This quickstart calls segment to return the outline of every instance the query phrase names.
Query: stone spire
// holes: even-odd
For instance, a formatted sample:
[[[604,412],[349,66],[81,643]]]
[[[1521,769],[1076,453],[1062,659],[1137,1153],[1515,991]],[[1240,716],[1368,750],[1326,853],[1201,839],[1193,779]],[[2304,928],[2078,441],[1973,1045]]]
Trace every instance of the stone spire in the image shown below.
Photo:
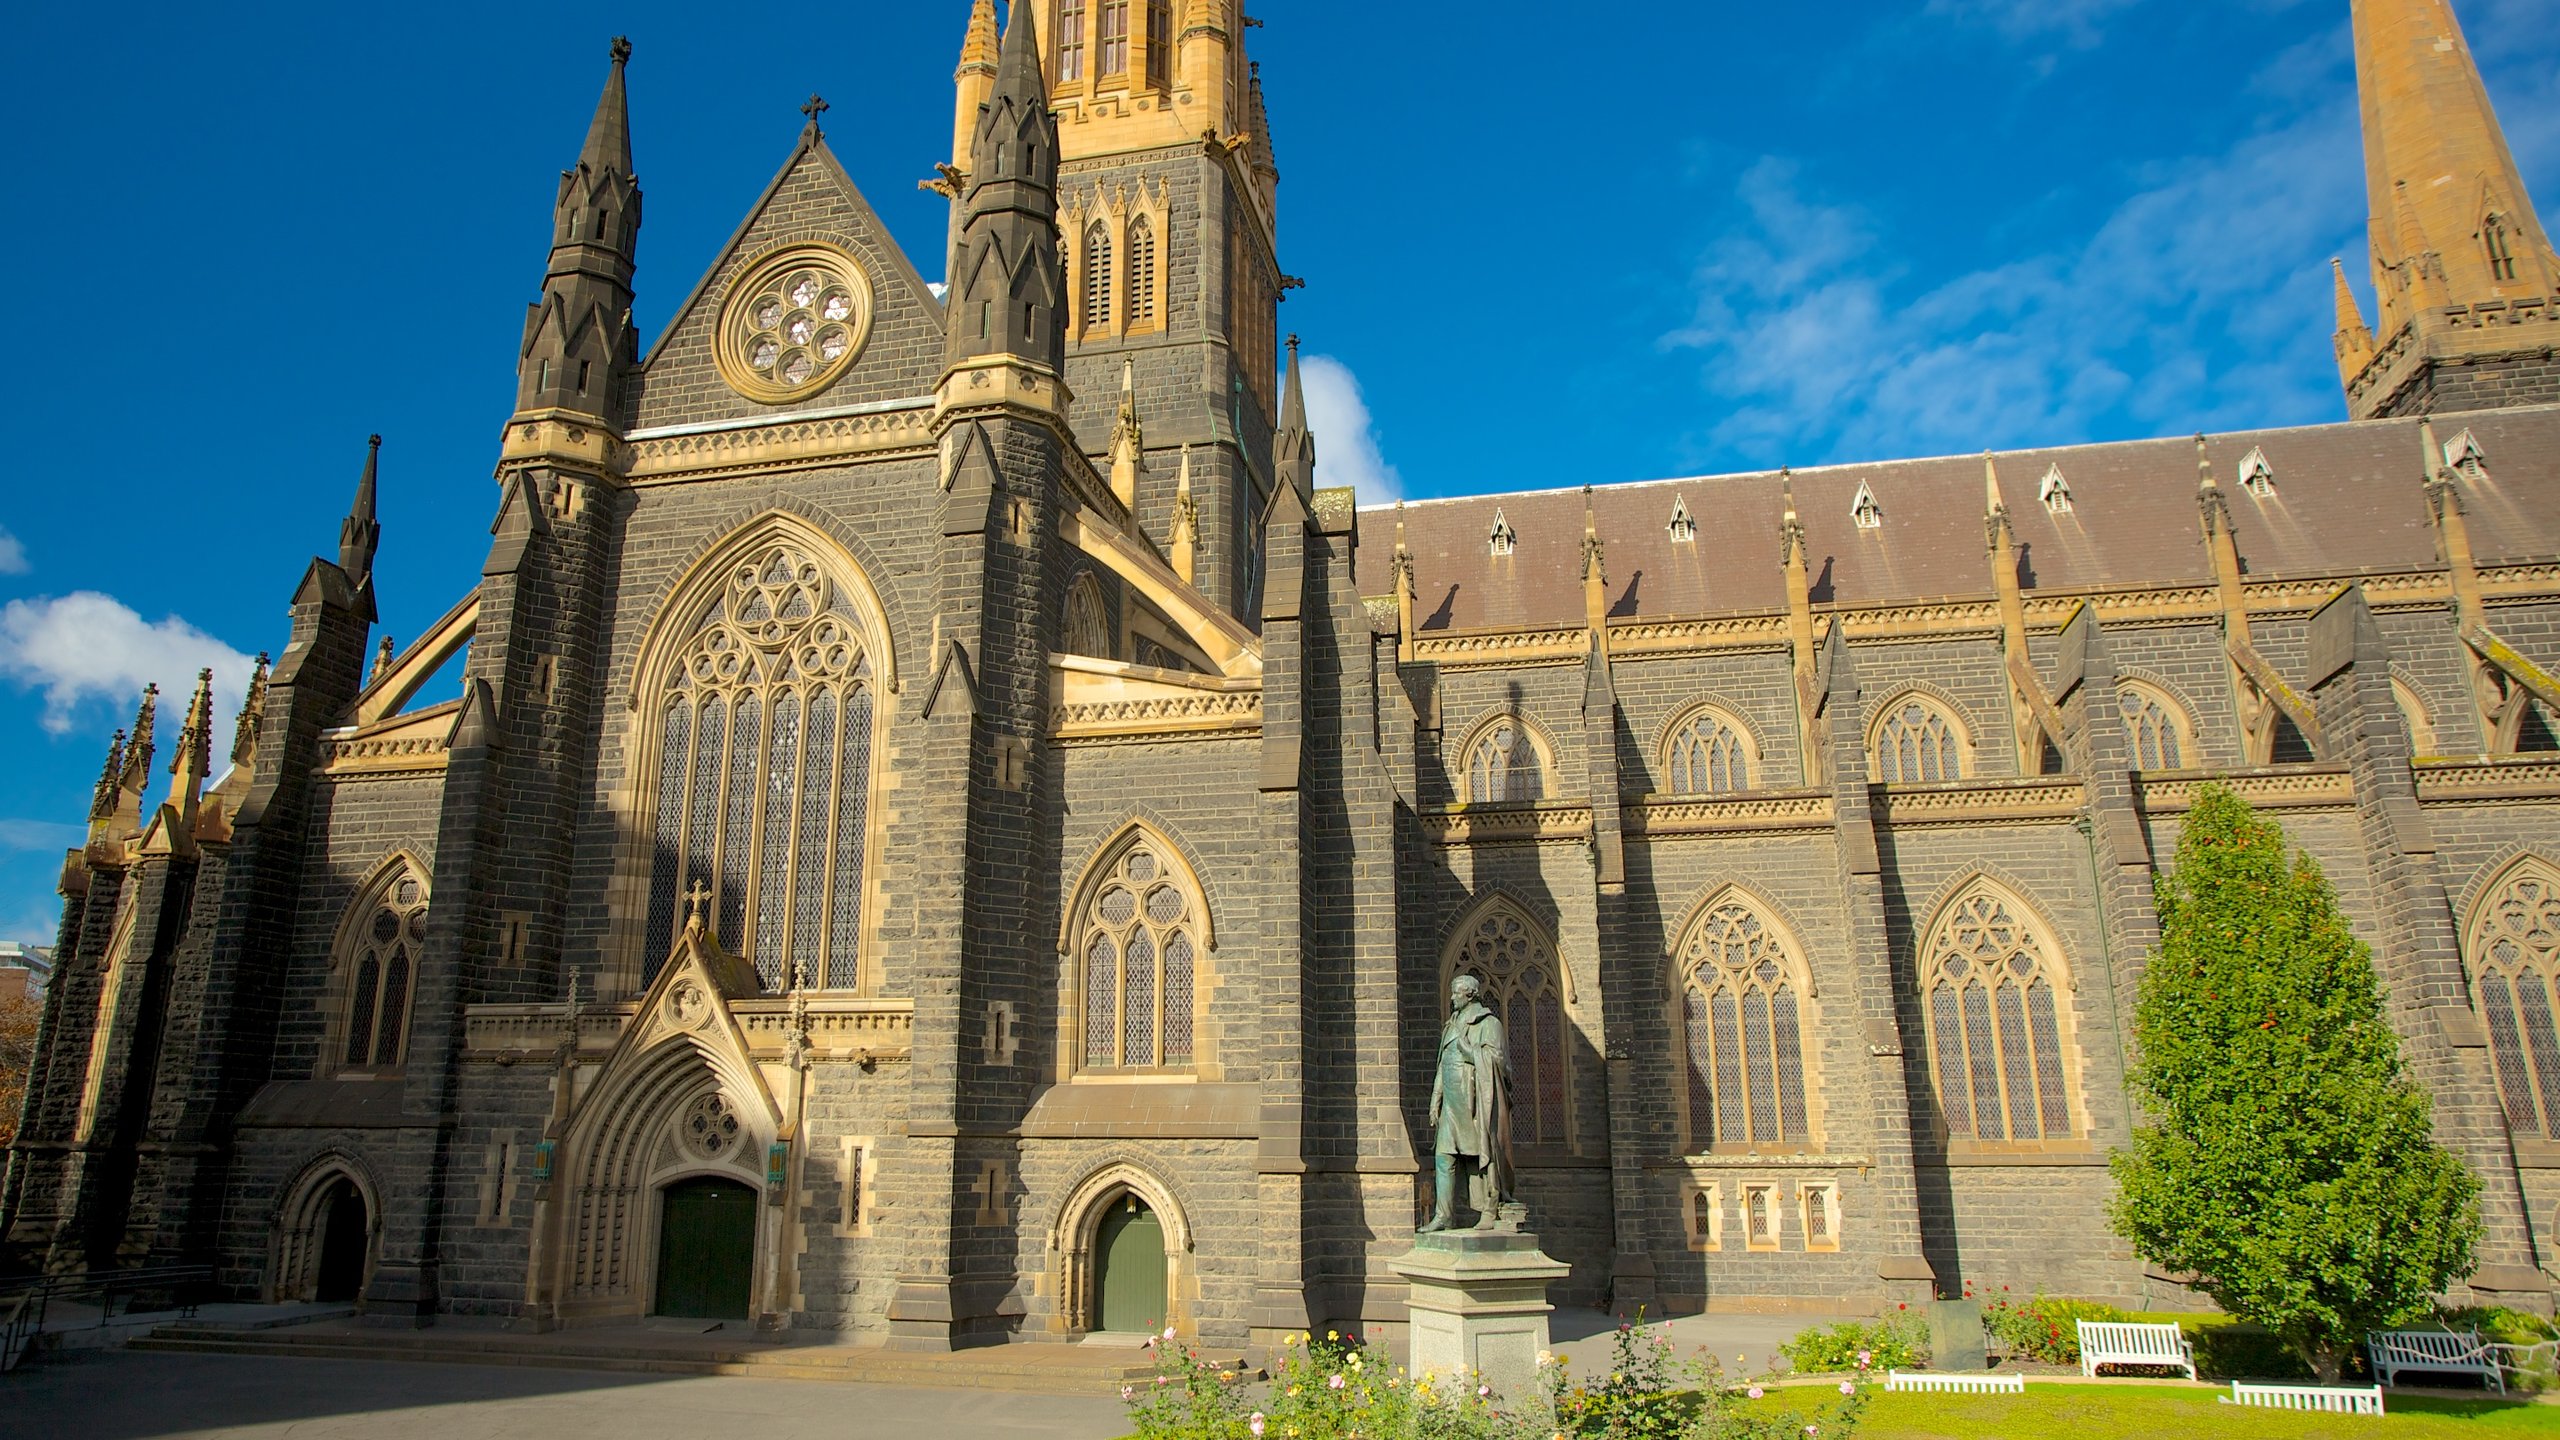
[[[1134,360],[1124,357],[1120,404],[1109,446],[1110,483],[1114,493],[1135,517],[1137,501],[1136,491],[1143,460],[1143,427],[1139,418],[1134,381]]]
[[[1606,631],[1606,591],[1605,546],[1598,534],[1593,490],[1587,483],[1583,490],[1585,517],[1585,533],[1582,543],[1582,570],[1587,626],[1596,639],[1604,639]]]
[[[2353,0],[2353,24],[2367,172],[2369,245],[2379,311],[2363,341],[2342,298],[2336,340],[2351,416],[2367,418],[2560,400],[2560,365],[2546,336],[2515,334],[2517,326],[2553,324],[2548,298],[2560,294],[2560,261],[2532,203],[2449,0]]]
[[[1001,42],[993,85],[976,116],[970,143],[953,264],[948,358],[954,367],[974,359],[1008,355],[1056,373],[1064,362],[1063,274],[1057,230],[1058,129],[1049,107],[1033,5],[1016,3]]]
[[[2332,258],[2336,327],[2334,343],[2342,378],[2351,382],[2373,359],[2374,341],[2358,300],[2347,279],[2341,259]]]
[[[369,586],[381,528],[377,519],[377,481],[378,457],[382,436],[375,434],[369,437],[369,449],[349,513],[342,522],[339,565],[357,589],[362,590]]]
[[[183,820],[192,821],[211,769],[211,698],[213,671],[208,667],[200,671],[198,684],[188,706],[170,769],[173,780],[169,799]]]
[[[974,136],[981,109],[991,99],[995,86],[999,55],[999,41],[994,0],[974,0],[960,60],[954,76],[956,94],[952,164],[964,167],[971,159]]]
[[[560,410],[601,419],[614,418],[616,379],[638,354],[630,313],[642,198],[633,170],[625,72],[632,46],[618,36],[611,42],[609,75],[574,168],[562,172],[555,200],[554,237],[541,299],[530,307],[520,356],[518,413]]]
[[[146,685],[125,749],[125,763],[119,787],[130,796],[139,797],[147,787],[155,751],[154,734],[156,719],[157,685]]]
[[[89,817],[93,824],[110,820],[115,812],[125,761],[126,731],[119,729],[115,733],[101,772],[93,791],[93,802]]]
[[[1302,497],[1311,496],[1314,488],[1315,452],[1313,438],[1309,430],[1299,358],[1300,338],[1293,333],[1287,340],[1288,357],[1279,425],[1274,440],[1275,471],[1284,479],[1295,485]]]
[[[235,768],[245,768],[255,764],[260,726],[263,722],[270,676],[270,656],[260,651],[235,725],[235,734],[230,756]]]
[[[1192,448],[1187,442],[1182,453],[1174,507],[1169,562],[1186,583],[1196,583],[1198,531],[1198,503],[1192,488]]]

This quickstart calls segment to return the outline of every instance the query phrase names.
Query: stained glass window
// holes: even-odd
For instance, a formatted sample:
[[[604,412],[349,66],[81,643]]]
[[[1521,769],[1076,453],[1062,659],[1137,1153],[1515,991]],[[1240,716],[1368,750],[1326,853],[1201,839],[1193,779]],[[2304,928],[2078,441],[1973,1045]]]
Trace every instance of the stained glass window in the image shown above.
[[[2511,870],[2476,909],[2469,942],[2470,963],[2476,974],[2501,1099],[2514,1133],[2537,1139],[2560,1137],[2560,1031],[2555,1030],[2554,978],[2560,977],[2560,872],[2538,860],[2526,860]]]
[[[1712,712],[1700,712],[1673,730],[1665,755],[1667,794],[1716,794],[1749,789],[1750,780],[1742,737],[1731,723]]]
[[[1962,767],[1957,733],[1947,717],[1930,704],[1917,699],[1898,700],[1879,731],[1876,744],[1876,780],[1884,784],[1938,783],[1962,779]]]
[[[2056,988],[2064,983],[2050,945],[2017,907],[1987,886],[1977,885],[1946,908],[1924,947],[1924,981],[1934,1074],[1940,1106],[1950,1134],[1988,1141],[2068,1140],[2077,1134],[2065,1064],[2064,1010]]]
[[[1090,880],[1075,931],[1082,941],[1073,952],[1083,959],[1082,1063],[1089,1068],[1180,1069],[1195,1064],[1197,969],[1205,932],[1206,906],[1185,866],[1169,859],[1169,850],[1151,837],[1142,837],[1102,863],[1102,874]]]
[[[1562,1002],[1560,961],[1547,935],[1506,904],[1495,904],[1464,931],[1444,973],[1450,981],[1458,974],[1473,974],[1481,984],[1480,1000],[1504,1023],[1508,1067],[1512,1073],[1513,1135],[1523,1143],[1566,1145],[1570,1139],[1567,1053],[1570,1035]]]
[[[2184,768],[2181,728],[2175,712],[2166,699],[2146,687],[2126,686],[2118,692],[2132,768],[2139,770],[2176,770]]]
[[[351,913],[362,917],[344,933],[339,964],[348,976],[340,1061],[347,1069],[391,1069],[403,1064],[409,1012],[417,965],[425,937],[428,895],[424,878],[402,864],[357,902]]]
[[[787,544],[760,546],[732,567],[720,597],[697,618],[666,680],[647,947],[652,971],[670,950],[684,923],[675,899],[701,882],[715,899],[706,920],[723,949],[752,958],[767,989],[858,987],[874,708],[872,668],[847,598],[818,564]]]
[[[1693,926],[1680,947],[1690,1143],[1699,1151],[1710,1147],[1802,1149],[1811,1145],[1800,999],[1801,965],[1769,921],[1747,902],[1738,898],[1713,905]]]
[[[1533,801],[1543,798],[1544,789],[1539,755],[1525,725],[1512,717],[1504,717],[1485,729],[1467,753],[1467,795],[1471,803]]]

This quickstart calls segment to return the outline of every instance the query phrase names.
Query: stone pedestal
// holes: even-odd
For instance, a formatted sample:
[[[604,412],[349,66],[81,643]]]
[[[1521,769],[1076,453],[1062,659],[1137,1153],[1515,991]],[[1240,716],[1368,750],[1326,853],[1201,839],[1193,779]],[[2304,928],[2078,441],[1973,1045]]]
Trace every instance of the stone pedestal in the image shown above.
[[[1476,1230],[1420,1235],[1411,1253],[1389,1262],[1389,1268],[1409,1281],[1410,1369],[1417,1374],[1475,1371],[1503,1395],[1524,1395],[1536,1384],[1536,1357],[1550,1346],[1548,1284],[1570,1273],[1570,1267],[1541,1253],[1535,1235],[1516,1231]]]
[[[1972,1300],[1934,1301],[1927,1310],[1932,1352],[1930,1369],[1946,1372],[1980,1372],[1988,1369],[1985,1331],[1979,1302]]]

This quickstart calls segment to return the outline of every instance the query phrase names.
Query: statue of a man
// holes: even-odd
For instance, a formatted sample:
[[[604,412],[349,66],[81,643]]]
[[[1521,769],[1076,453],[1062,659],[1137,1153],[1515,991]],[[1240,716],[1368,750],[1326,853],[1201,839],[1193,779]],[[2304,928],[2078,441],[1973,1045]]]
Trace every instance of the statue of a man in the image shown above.
[[[1451,1013],[1442,1031],[1430,1109],[1434,1132],[1434,1214],[1418,1229],[1422,1234],[1450,1229],[1458,1179],[1464,1169],[1479,1229],[1495,1221],[1499,1205],[1512,1199],[1512,1168],[1510,1148],[1510,1073],[1501,1019],[1479,1000],[1480,983],[1473,975],[1461,974],[1451,983]]]

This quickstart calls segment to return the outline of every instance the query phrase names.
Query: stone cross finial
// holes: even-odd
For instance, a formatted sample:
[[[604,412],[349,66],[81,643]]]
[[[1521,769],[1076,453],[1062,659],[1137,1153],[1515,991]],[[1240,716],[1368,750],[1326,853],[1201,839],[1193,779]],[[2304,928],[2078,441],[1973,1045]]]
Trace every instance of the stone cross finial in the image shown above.
[[[610,47],[610,58],[616,64],[627,62],[632,52],[631,42],[624,36],[617,36],[612,39]]]
[[[700,934],[704,924],[704,906],[712,893],[704,882],[698,879],[687,892],[688,910],[687,929],[689,934]]]
[[[801,108],[801,112],[808,118],[809,123],[813,128],[817,125],[821,116],[832,107],[820,95],[813,93]]]

